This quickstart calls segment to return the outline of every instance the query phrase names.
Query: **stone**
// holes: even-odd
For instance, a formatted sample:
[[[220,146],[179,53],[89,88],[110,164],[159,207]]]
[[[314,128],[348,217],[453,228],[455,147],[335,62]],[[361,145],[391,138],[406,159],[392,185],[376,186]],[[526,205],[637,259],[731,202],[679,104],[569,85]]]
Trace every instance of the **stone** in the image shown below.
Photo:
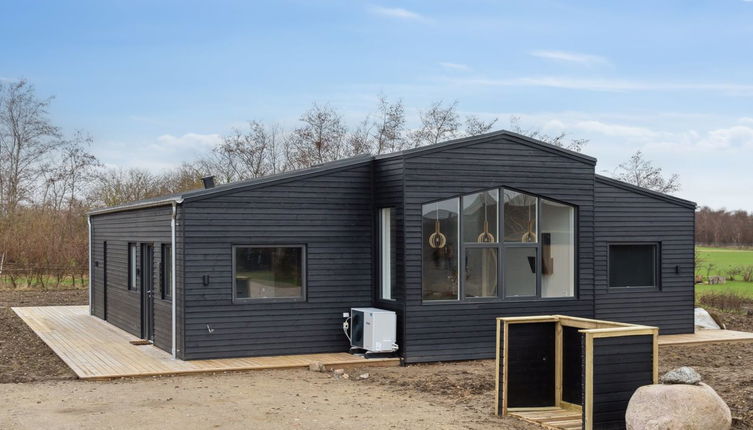
[[[732,419],[730,409],[714,390],[703,382],[697,385],[679,384],[659,384],[640,387],[631,398],[626,411],[626,430],[728,430],[731,426]]]
[[[309,370],[316,372],[324,372],[327,370],[325,366],[321,362],[315,361],[316,362],[311,362],[309,366]]]
[[[349,375],[347,374],[343,374],[342,377],[344,379],[349,379]]]
[[[691,367],[684,366],[670,371],[661,376],[660,381],[663,384],[677,384],[698,385],[701,381],[701,376]]]
[[[340,375],[340,376],[345,374],[345,370],[343,369],[335,369],[334,372],[335,375]]]
[[[370,375],[368,374],[370,373],[364,373],[360,375],[359,374],[359,379],[368,379]]]

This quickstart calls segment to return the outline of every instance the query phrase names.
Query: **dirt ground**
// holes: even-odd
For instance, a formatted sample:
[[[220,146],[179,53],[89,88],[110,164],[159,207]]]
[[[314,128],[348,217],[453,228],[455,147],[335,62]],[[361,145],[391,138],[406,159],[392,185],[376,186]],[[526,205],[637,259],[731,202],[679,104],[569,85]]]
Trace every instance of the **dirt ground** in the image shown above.
[[[54,304],[81,304],[86,302],[86,291],[61,292],[0,292],[0,382],[24,382],[0,385],[0,429],[72,428],[268,428],[343,429],[352,427],[409,429],[533,429],[537,427],[509,418],[501,419],[492,415],[494,383],[494,364],[491,360],[415,365],[387,368],[349,369],[350,379],[336,379],[329,373],[316,373],[305,370],[288,370],[91,382],[68,380],[74,376],[57,357],[11,311],[7,306]],[[753,429],[753,343],[661,348],[660,360],[661,372],[683,365],[695,367],[707,383],[717,390],[731,408],[736,429]],[[721,314],[730,329],[753,331],[753,317],[731,314]],[[357,377],[364,373],[370,374],[366,380]]]

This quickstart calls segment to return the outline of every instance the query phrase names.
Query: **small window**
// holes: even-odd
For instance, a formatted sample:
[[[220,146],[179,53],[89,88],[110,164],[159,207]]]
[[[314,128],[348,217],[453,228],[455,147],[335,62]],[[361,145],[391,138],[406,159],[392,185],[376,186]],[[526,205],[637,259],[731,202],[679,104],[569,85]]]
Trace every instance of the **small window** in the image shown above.
[[[392,208],[383,208],[379,210],[379,226],[380,242],[379,246],[380,260],[380,298],[386,300],[395,300],[394,292],[395,280],[395,254],[394,250],[395,244],[395,231],[392,220]]]
[[[656,288],[658,284],[658,244],[613,244],[609,246],[609,287],[616,288]]]
[[[304,246],[235,246],[234,251],[234,298],[239,299],[302,299],[304,295]]]
[[[170,244],[163,244],[161,250],[162,272],[161,281],[162,279],[161,290],[163,299],[170,299],[172,296],[172,250]]]
[[[128,246],[128,286],[127,286],[129,290],[136,290],[137,288],[138,269],[137,260],[137,247],[135,243],[129,243]]]

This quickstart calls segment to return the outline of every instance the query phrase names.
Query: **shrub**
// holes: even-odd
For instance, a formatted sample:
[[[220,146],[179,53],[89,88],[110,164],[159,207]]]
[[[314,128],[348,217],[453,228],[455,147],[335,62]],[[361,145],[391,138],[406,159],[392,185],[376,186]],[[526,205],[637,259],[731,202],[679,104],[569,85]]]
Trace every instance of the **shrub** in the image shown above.
[[[726,311],[740,311],[747,306],[753,306],[753,299],[745,297],[729,292],[723,293],[710,293],[702,295],[699,299],[699,304]]]
[[[747,282],[753,282],[753,265],[749,265],[741,268],[741,273],[744,281]]]

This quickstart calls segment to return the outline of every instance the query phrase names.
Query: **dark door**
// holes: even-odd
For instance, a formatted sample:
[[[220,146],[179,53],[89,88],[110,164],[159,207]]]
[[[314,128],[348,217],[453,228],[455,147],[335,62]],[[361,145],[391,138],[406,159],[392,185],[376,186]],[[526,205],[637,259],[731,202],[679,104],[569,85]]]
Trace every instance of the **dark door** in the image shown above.
[[[107,272],[107,243],[105,240],[103,243],[102,273],[103,293],[103,319],[107,320],[107,296],[108,290],[107,292],[108,287]]]
[[[154,337],[154,303],[153,246],[152,244],[142,244],[141,255],[141,278],[142,312],[142,338],[153,341]]]

